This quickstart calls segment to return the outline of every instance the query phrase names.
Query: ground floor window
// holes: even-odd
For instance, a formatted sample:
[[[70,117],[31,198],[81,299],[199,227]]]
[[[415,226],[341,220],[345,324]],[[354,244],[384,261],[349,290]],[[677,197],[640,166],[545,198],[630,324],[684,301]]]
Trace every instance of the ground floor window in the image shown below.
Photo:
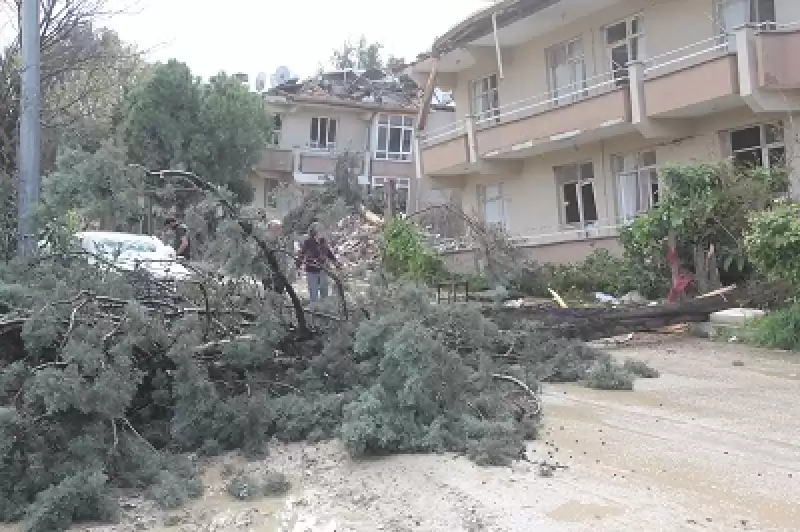
[[[561,208],[560,213],[562,225],[575,226],[588,226],[595,225],[598,220],[598,214],[595,196],[593,164],[589,162],[555,167],[554,171],[559,189]]]
[[[638,214],[648,211],[658,203],[660,190],[656,162],[656,154],[653,150],[638,153],[611,156],[611,170],[616,180],[618,207],[619,217],[624,221],[630,221]]]
[[[499,183],[492,185],[477,185],[477,193],[478,205],[481,212],[484,223],[490,226],[504,230],[508,230],[508,208],[507,201],[504,195],[504,187],[503,183]]]
[[[735,165],[741,167],[749,168],[758,167],[771,168],[785,165],[785,149],[783,125],[779,123],[757,125],[732,131],[729,132],[730,151]]]

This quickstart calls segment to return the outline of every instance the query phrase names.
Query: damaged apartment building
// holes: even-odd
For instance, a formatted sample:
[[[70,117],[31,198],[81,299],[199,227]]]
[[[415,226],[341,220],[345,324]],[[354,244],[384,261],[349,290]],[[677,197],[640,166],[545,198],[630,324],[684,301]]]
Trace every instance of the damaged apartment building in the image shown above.
[[[659,201],[659,167],[667,164],[730,161],[768,167],[784,164],[790,168],[793,197],[800,196],[800,0],[503,0],[466,19],[436,39],[430,52],[420,56],[407,70],[421,87],[429,83],[454,93],[456,122],[442,126],[420,119],[421,181],[431,188],[460,191],[463,209],[505,229],[532,259],[544,262],[577,261],[596,248],[617,248],[618,228]],[[449,258],[453,265],[472,263],[466,250]]]
[[[439,198],[443,193],[422,190],[417,186],[418,164],[416,153],[416,123],[419,112],[420,89],[409,76],[376,70],[368,71],[347,70],[326,72],[305,81],[291,79],[265,92],[263,96],[274,117],[275,128],[270,144],[250,176],[255,193],[253,205],[269,217],[281,217],[299,203],[305,191],[324,184],[332,178],[338,158],[345,152],[352,154],[356,162],[357,181],[367,190],[386,190],[389,181],[393,179],[397,193],[396,204],[401,211],[414,210],[419,202]],[[433,105],[429,120],[441,127],[455,121],[453,106]]]

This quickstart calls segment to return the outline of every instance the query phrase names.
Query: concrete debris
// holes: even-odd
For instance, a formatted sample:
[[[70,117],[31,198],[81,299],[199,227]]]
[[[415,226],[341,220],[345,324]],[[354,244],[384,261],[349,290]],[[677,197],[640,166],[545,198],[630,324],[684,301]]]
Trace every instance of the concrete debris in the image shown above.
[[[301,97],[329,100],[351,101],[363,103],[405,108],[417,108],[423,92],[413,79],[405,74],[398,74],[388,70],[363,70],[349,69],[325,72],[304,81],[295,78],[273,88],[266,93],[268,96]]]
[[[350,215],[341,220],[331,234],[331,240],[334,246],[334,251],[345,269],[349,271],[359,270],[375,270],[380,262],[381,256],[380,241],[381,225],[376,222],[381,219],[373,214],[369,219],[356,215]]]

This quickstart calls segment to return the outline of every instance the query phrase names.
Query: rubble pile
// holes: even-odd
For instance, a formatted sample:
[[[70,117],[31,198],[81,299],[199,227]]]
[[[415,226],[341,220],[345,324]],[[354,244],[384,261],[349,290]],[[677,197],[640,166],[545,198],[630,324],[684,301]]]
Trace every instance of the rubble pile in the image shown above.
[[[270,90],[268,94],[274,96],[297,97],[308,97],[317,99],[348,100],[358,102],[413,108],[417,106],[422,94],[420,87],[409,76],[375,69],[369,70],[348,69],[323,73],[303,81],[292,79]]]
[[[332,241],[335,247],[334,251],[347,272],[362,272],[368,270],[375,270],[379,265],[381,258],[380,239],[381,225],[378,219],[370,220],[358,215],[351,215],[342,219],[331,233]]]

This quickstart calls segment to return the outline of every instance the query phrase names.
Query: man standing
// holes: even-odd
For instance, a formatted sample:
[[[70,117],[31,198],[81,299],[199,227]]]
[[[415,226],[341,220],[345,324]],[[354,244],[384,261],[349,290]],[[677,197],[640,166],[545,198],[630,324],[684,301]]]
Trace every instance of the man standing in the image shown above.
[[[341,265],[334,255],[330,248],[324,240],[318,237],[318,229],[313,225],[309,230],[308,236],[303,243],[300,253],[296,261],[296,265],[299,269],[304,263],[307,277],[307,281],[310,300],[313,302],[324,299],[328,296],[328,282],[327,275],[324,270],[328,260],[332,261],[339,269]]]
[[[170,216],[165,219],[165,228],[173,233],[174,239],[173,248],[175,249],[177,258],[184,260],[190,260],[191,252],[191,247],[188,227],[183,223],[178,223],[175,217]]]

